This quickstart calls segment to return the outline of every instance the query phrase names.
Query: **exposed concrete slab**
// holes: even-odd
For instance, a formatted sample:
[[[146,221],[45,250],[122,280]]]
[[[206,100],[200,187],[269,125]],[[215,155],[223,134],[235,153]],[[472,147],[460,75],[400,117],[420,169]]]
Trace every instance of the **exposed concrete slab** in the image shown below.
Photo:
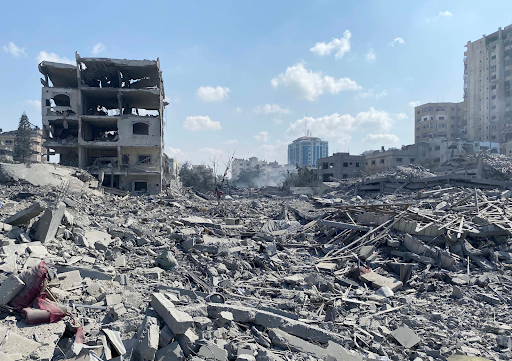
[[[59,202],[55,208],[47,208],[43,215],[39,220],[36,235],[36,239],[44,243],[49,240],[54,239],[57,232],[58,227],[61,223],[64,213],[66,206],[63,202]]]
[[[40,203],[36,202],[29,207],[9,217],[5,221],[5,223],[15,226],[18,226],[27,223],[32,219],[39,215],[44,210]]]
[[[374,288],[380,288],[386,286],[394,292],[399,289],[403,286],[402,282],[395,279],[386,277],[374,272],[370,272],[365,274],[360,275],[360,278],[364,281],[371,284]]]
[[[406,325],[402,325],[402,326],[393,331],[391,334],[403,347],[408,348],[414,347],[417,344],[422,340],[416,335],[417,334]]]
[[[187,313],[177,310],[172,302],[166,298],[164,294],[157,293],[153,293],[151,301],[151,305],[155,310],[164,320],[174,334],[184,334],[189,328],[193,326],[193,318]]]

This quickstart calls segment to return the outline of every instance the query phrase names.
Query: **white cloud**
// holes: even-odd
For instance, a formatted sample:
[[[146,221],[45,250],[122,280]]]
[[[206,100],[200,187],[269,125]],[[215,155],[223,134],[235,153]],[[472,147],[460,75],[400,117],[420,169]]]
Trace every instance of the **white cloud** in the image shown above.
[[[268,132],[266,131],[262,131],[253,137],[259,142],[267,142],[268,140]]]
[[[38,110],[41,111],[41,101],[39,100],[26,100],[26,103]]]
[[[236,139],[230,139],[232,140],[228,140],[224,142],[223,143],[223,144],[228,145],[234,145],[238,144],[238,140]]]
[[[97,42],[99,43],[95,44],[91,52],[93,55],[97,55],[106,50],[106,47],[101,42]]]
[[[282,124],[283,122],[283,120],[278,118],[274,118],[276,119],[273,119],[273,122],[276,124]]]
[[[21,56],[26,57],[27,55],[26,51],[25,53],[25,48],[19,47],[13,42],[9,42],[8,45],[4,45],[3,48],[4,51],[14,56],[15,57],[19,57]]]
[[[426,23],[435,22],[440,19],[443,18],[449,18],[453,16],[453,15],[451,12],[447,11],[440,11],[437,16],[429,18],[428,17],[425,21]]]
[[[368,134],[362,141],[365,143],[370,143],[388,146],[392,146],[399,145],[400,141],[400,140],[396,135],[392,134]]]
[[[221,125],[219,121],[213,121],[207,116],[188,116],[183,124],[184,128],[190,131],[218,130],[222,129]]]
[[[226,87],[217,86],[216,88],[209,86],[204,87],[202,86],[197,89],[196,95],[204,102],[217,102],[227,100],[229,97],[230,89]]]
[[[336,94],[344,90],[357,90],[362,88],[357,83],[349,78],[344,78],[336,79],[333,77],[325,75],[320,71],[316,72],[305,68],[303,63],[298,63],[287,68],[285,73],[281,73],[278,77],[272,79],[271,84],[275,89],[282,85],[292,93],[300,97],[310,101],[314,101],[320,96],[325,93]]]
[[[368,111],[358,113],[355,117],[349,114],[345,114],[341,115],[337,113],[319,118],[305,117],[290,124],[286,134],[293,136],[298,136],[302,135],[306,124],[309,129],[314,129],[315,136],[335,138],[341,143],[346,142],[348,132],[358,130],[369,129],[383,131],[388,131],[394,122],[390,114],[384,111],[375,110],[372,106]]]
[[[49,53],[45,51],[40,51],[37,57],[38,62],[46,61],[60,63],[65,63],[67,64],[76,65],[76,61],[72,60],[69,59],[65,57],[61,57],[58,55],[54,53]]]
[[[335,59],[341,59],[346,52],[350,51],[350,44],[351,32],[347,29],[343,34],[343,38],[333,38],[333,40],[328,43],[321,42],[317,42],[314,47],[310,48],[310,51],[320,56],[329,55],[332,51],[336,49],[338,50],[335,55]]]
[[[394,116],[397,120],[402,120],[410,118],[404,113],[395,113]]]
[[[277,161],[282,164],[287,164],[287,151],[288,143],[278,140],[273,144],[264,144],[258,147],[256,154],[263,159],[270,161]]]
[[[262,113],[266,115],[271,114],[289,114],[292,112],[288,109],[284,108],[276,104],[264,104],[266,105],[261,105],[254,108],[254,113],[258,114]]]
[[[365,58],[369,61],[374,61],[376,60],[376,56],[372,48],[370,48],[368,52],[365,56]]]
[[[215,158],[219,158],[222,157],[224,152],[222,150],[213,148],[202,148],[197,150],[197,152],[202,155],[213,159],[215,156]]]
[[[387,95],[388,94],[385,88],[384,90],[383,90],[379,93],[375,95],[375,96],[377,100]]]
[[[374,96],[377,100],[387,95],[388,94],[386,89],[383,90],[379,93],[374,93],[373,89],[368,90],[370,91],[365,92],[361,92],[356,95],[356,98],[364,99],[369,98],[374,98]]]
[[[236,109],[236,113],[240,113],[238,114],[242,113],[242,108],[241,107],[237,107]]]
[[[174,158],[180,158],[185,157],[185,153],[181,150],[176,148],[168,147],[167,147],[165,152],[169,157]]]
[[[396,45],[404,45],[405,43],[405,42],[402,38],[398,37],[396,38],[392,41],[389,43],[388,44],[389,46],[394,47]]]
[[[414,108],[421,104],[421,101],[411,101],[407,104],[411,107]]]

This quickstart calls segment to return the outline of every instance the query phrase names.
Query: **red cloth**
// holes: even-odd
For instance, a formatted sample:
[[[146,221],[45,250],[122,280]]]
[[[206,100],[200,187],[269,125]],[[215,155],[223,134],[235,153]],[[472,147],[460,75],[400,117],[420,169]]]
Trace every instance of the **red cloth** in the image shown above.
[[[22,290],[10,301],[9,305],[20,311],[24,308],[29,307],[40,294],[43,288],[43,284],[47,276],[47,270],[45,266],[45,261],[41,261],[40,264],[22,272],[19,277],[25,284]]]
[[[46,300],[46,295],[45,293],[41,293],[36,299],[33,304],[39,308],[39,309],[44,310],[50,312],[50,323],[59,322],[63,317],[67,316],[65,315],[67,314],[58,307]]]
[[[223,193],[218,187],[216,187],[215,192],[218,199],[220,199],[222,197]]]

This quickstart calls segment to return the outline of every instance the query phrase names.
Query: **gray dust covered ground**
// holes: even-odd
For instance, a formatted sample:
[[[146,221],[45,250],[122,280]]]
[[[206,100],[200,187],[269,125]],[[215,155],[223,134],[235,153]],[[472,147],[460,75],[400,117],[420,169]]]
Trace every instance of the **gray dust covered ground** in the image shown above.
[[[507,360],[512,358],[511,306],[512,298],[512,204],[508,170],[497,159],[489,180],[437,176],[417,166],[401,167],[371,177],[328,184],[318,196],[276,195],[265,189],[229,189],[219,206],[214,198],[186,189],[170,188],[155,196],[109,195],[84,170],[40,164],[37,177],[23,165],[0,165],[0,360],[197,360],[201,359],[250,361],[327,360],[478,360]],[[460,166],[462,162],[444,165],[446,169]],[[40,306],[43,298],[53,307]],[[19,300],[28,302],[21,310]],[[43,272],[43,280],[33,276]]]

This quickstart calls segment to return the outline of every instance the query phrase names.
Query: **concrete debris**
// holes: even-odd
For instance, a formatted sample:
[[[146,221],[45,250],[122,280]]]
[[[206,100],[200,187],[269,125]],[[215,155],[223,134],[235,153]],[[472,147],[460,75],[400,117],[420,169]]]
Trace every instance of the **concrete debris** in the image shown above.
[[[512,316],[508,310],[512,302],[512,185],[506,176],[474,178],[466,174],[433,174],[417,166],[400,167],[366,177],[325,185],[326,192],[315,197],[273,194],[261,189],[226,188],[231,200],[218,204],[214,194],[198,194],[190,189],[166,188],[161,194],[137,195],[92,189],[79,179],[71,191],[52,179],[58,174],[74,177],[74,167],[45,173],[40,181],[16,165],[1,168],[10,178],[0,189],[0,218],[0,360],[119,360],[217,360],[221,361],[348,360],[427,360],[512,359]],[[511,167],[489,156],[484,166],[500,171],[507,175]],[[45,276],[41,283],[20,277],[20,272],[36,269]],[[23,295],[29,307],[22,312],[10,306],[13,297]],[[45,322],[30,326],[21,314],[45,314]],[[90,182],[83,170],[77,176]]]

